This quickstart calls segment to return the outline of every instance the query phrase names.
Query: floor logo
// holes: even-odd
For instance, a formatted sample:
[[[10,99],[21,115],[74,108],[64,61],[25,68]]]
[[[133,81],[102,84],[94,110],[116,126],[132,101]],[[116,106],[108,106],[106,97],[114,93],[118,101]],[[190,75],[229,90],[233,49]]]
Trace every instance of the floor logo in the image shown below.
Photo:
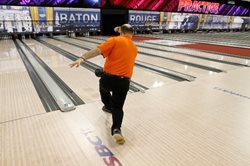
[[[98,155],[103,159],[104,163],[108,166],[122,166],[121,162],[118,160],[107,146],[103,145],[101,138],[94,134],[94,131],[90,130],[82,130],[82,132],[90,144],[91,143],[93,145]]]

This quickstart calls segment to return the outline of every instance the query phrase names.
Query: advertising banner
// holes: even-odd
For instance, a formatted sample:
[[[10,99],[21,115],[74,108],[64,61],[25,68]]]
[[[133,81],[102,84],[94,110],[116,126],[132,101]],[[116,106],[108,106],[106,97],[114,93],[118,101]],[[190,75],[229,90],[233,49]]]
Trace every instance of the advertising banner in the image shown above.
[[[134,11],[130,10],[129,13],[129,24],[130,24],[135,27],[147,27],[153,29],[159,29],[160,23],[160,12],[143,11]]]
[[[39,26],[39,31],[42,32],[48,32],[47,20],[46,15],[46,11],[45,7],[38,7],[38,11],[39,21],[38,20]]]
[[[53,18],[52,16],[53,12],[53,8],[49,7],[30,7],[30,12],[32,17],[32,21],[35,33],[42,33],[53,32]]]
[[[250,29],[250,17],[239,17],[235,16],[233,19],[232,26],[231,24],[231,29],[235,29],[248,30]]]
[[[227,29],[229,28],[229,24],[228,19],[229,21],[229,16],[212,15],[203,15],[203,24],[204,22],[202,29],[218,29],[222,30],[223,29]]]
[[[169,14],[168,12],[161,12],[162,17],[161,17],[160,21],[161,25],[161,29],[166,29],[168,24],[169,18],[168,20]]]
[[[31,18],[29,10],[29,7],[13,6],[0,6],[0,32],[13,33],[17,32],[19,33],[32,32],[32,25]]]
[[[54,8],[54,22],[55,20],[54,27],[55,31],[65,31],[67,28],[67,30],[82,31],[87,28],[90,31],[95,31],[100,30],[100,19],[101,21],[100,9],[92,9],[72,8]]]
[[[198,26],[199,22],[199,14],[182,13],[172,13],[171,15],[171,19],[168,24],[167,29],[184,30],[196,30]]]

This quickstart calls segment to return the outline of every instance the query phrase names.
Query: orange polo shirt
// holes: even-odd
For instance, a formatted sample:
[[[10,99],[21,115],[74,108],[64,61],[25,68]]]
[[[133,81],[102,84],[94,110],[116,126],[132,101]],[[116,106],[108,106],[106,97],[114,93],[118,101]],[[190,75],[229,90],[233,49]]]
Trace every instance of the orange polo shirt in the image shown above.
[[[136,45],[132,41],[131,37],[127,36],[118,36],[116,37],[110,37],[108,40],[101,44],[97,46],[101,51],[102,54],[104,58],[106,58],[104,66],[104,71],[107,73],[114,75],[120,76],[124,76],[130,78],[131,78],[133,71],[135,60],[137,53],[137,49]]]

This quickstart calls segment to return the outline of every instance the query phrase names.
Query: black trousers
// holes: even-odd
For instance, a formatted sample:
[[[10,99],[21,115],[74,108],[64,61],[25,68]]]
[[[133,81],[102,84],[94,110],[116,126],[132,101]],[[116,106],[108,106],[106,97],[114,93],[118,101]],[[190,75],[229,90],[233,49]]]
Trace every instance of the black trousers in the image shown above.
[[[120,129],[121,127],[122,122],[124,113],[123,112],[123,107],[129,88],[130,80],[127,78],[116,76],[111,75],[103,74],[100,79],[99,89],[101,97],[101,99],[106,108],[111,109],[112,111],[112,117],[113,123],[111,129],[111,133],[113,130],[114,129]]]

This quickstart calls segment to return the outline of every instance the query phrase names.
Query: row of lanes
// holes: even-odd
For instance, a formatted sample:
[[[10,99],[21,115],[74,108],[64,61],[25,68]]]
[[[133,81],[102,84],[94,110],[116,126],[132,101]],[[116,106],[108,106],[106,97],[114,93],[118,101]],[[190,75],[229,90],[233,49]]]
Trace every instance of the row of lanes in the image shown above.
[[[189,44],[187,43],[181,42],[177,42],[170,40],[147,40],[144,42],[136,42],[137,46],[144,48],[147,48],[156,50],[160,50],[164,52],[166,51],[167,54],[176,53],[182,54],[182,55],[194,57],[200,59],[205,59],[213,61],[214,60],[223,63],[237,63],[240,65],[248,65],[250,64],[249,60],[245,58],[226,55],[215,53],[208,52],[192,49],[186,48],[176,47],[176,45],[185,44]],[[96,39],[104,40],[108,38],[104,37],[98,37],[96,38],[81,38],[81,40],[91,41],[96,42]]]
[[[73,62],[72,61],[37,41],[32,39],[23,41],[49,66],[71,89],[87,103],[99,100],[98,79],[92,72],[82,67],[70,69],[68,65]],[[180,53],[183,52],[187,53],[188,49],[169,47],[162,46],[144,42],[136,42],[141,53],[137,55],[137,60],[148,63],[178,72],[196,77],[197,79],[213,75],[218,73],[207,70],[201,69],[169,60],[151,56],[145,56],[143,52],[182,61],[195,63],[220,69],[224,71],[236,70],[240,66],[225,64],[187,56]],[[12,73],[9,75],[22,75],[23,83],[28,84],[16,86],[20,82],[12,82],[13,86],[21,87],[32,86],[31,96],[36,95],[36,106],[39,102],[41,108],[38,112],[44,111],[36,92],[19,55],[12,40],[1,41],[1,48],[3,55],[0,62],[2,78],[12,77],[5,73]],[[77,56],[81,56],[87,50],[67,44],[65,41],[84,46],[89,48],[93,48],[97,46],[97,42],[101,42],[107,38],[105,37],[91,38],[79,37],[78,40],[71,38],[59,37],[60,41],[49,38],[42,38],[47,42],[72,53]],[[149,88],[153,88],[179,83],[177,81],[139,67],[135,67],[132,80]],[[239,63],[244,63],[244,59],[223,56],[199,51],[189,50],[188,53],[197,56],[207,56],[227,61],[231,61]],[[89,61],[103,67],[104,61],[103,56],[99,56],[89,60]],[[7,84],[7,79],[1,79],[1,85]],[[18,99],[29,99],[32,97],[23,98],[19,97],[16,93]],[[146,49],[142,46],[148,47]],[[28,92],[26,96],[29,96]]]
[[[156,58],[152,56],[146,56],[142,54],[139,53],[137,56],[137,60],[152,64],[163,67],[169,69],[179,72],[183,73],[197,77],[202,75],[205,74],[211,74],[214,72],[210,72],[205,70],[201,70],[194,67],[189,66],[178,63],[174,63],[173,61],[164,59]],[[84,46],[91,46],[92,48],[97,46],[97,44],[93,43],[90,40],[89,42],[85,41],[81,41],[73,39],[68,39],[66,40],[72,42],[70,43],[78,44]],[[152,50],[147,50],[147,53],[152,53],[152,55],[155,51],[151,49]],[[95,39],[95,41],[101,42],[99,41]],[[65,40],[64,38],[63,40]]]
[[[0,165],[74,165],[101,165],[110,159],[117,159],[124,165],[201,165],[240,165],[245,166],[250,164],[249,156],[250,152],[248,142],[250,137],[249,132],[249,97],[250,93],[248,89],[249,81],[249,68],[235,66],[227,69],[228,73],[219,74],[172,62],[158,58],[150,57],[139,54],[138,60],[161,66],[175,68],[183,68],[194,74],[197,69],[197,77],[209,77],[202,80],[198,80],[191,83],[184,82],[180,84],[176,81],[136,67],[133,79],[143,84],[160,86],[160,81],[165,85],[176,84],[172,86],[166,86],[149,91],[144,94],[138,93],[129,96],[125,109],[126,113],[122,130],[126,139],[126,144],[118,147],[110,137],[110,128],[112,121],[111,114],[100,113],[101,102],[94,102],[78,107],[76,111],[65,113],[59,111],[46,114],[32,83],[12,40],[6,41],[0,41],[1,54],[0,59],[0,94],[1,114],[0,118],[1,130],[0,144],[1,150]],[[82,67],[71,69],[68,65],[72,61],[35,40],[24,40],[38,56],[85,101],[100,100],[98,89],[98,80],[93,73]],[[82,55],[86,50],[49,38],[43,40],[68,51],[78,56]],[[88,139],[98,139],[102,146],[107,148],[114,154],[111,158],[101,157],[95,147]],[[89,42],[79,41],[68,38],[64,41],[74,42],[91,47],[97,46]],[[104,65],[103,57],[99,56],[89,60],[97,65]],[[212,154],[212,157],[207,157],[207,154]],[[155,45],[146,45],[151,47]],[[224,70],[223,66],[219,66]]]
[[[155,45],[150,44],[146,43],[140,43],[139,45],[137,41],[137,43],[135,43],[140,47],[138,47],[141,52],[149,53],[160,56],[166,57],[171,59],[184,61],[206,66],[225,71],[234,70],[238,68],[240,66],[227,64],[202,59],[188,56],[179,52],[183,51],[185,53],[185,49],[180,49],[180,51],[178,52],[174,52],[176,50],[172,50],[173,52],[165,52],[164,50],[164,46],[160,47],[159,45],[157,48],[160,48],[164,51],[154,50]],[[149,62],[149,63],[153,63],[157,65],[163,66],[167,68],[175,70],[179,72],[182,72],[186,74],[192,75],[196,77],[213,74],[215,73],[207,70],[204,70],[186,65],[176,63],[168,60],[163,59],[165,60],[160,59],[160,61],[158,57],[150,57],[146,56],[142,54],[138,54],[138,59]],[[78,43],[84,45],[92,45],[92,47],[97,46],[96,42],[101,42],[104,40],[85,38],[79,38],[82,40],[68,39],[66,40],[71,42]],[[220,58],[225,61],[229,61],[237,63],[249,63],[248,60],[243,60],[239,58],[225,57],[218,57],[216,58]],[[147,48],[143,48],[139,46],[142,45],[146,45],[152,49]],[[204,57],[209,56],[207,53],[204,53],[204,55],[199,55]],[[203,52],[198,51],[199,52],[195,54],[202,54]],[[212,54],[215,56],[217,55]]]

